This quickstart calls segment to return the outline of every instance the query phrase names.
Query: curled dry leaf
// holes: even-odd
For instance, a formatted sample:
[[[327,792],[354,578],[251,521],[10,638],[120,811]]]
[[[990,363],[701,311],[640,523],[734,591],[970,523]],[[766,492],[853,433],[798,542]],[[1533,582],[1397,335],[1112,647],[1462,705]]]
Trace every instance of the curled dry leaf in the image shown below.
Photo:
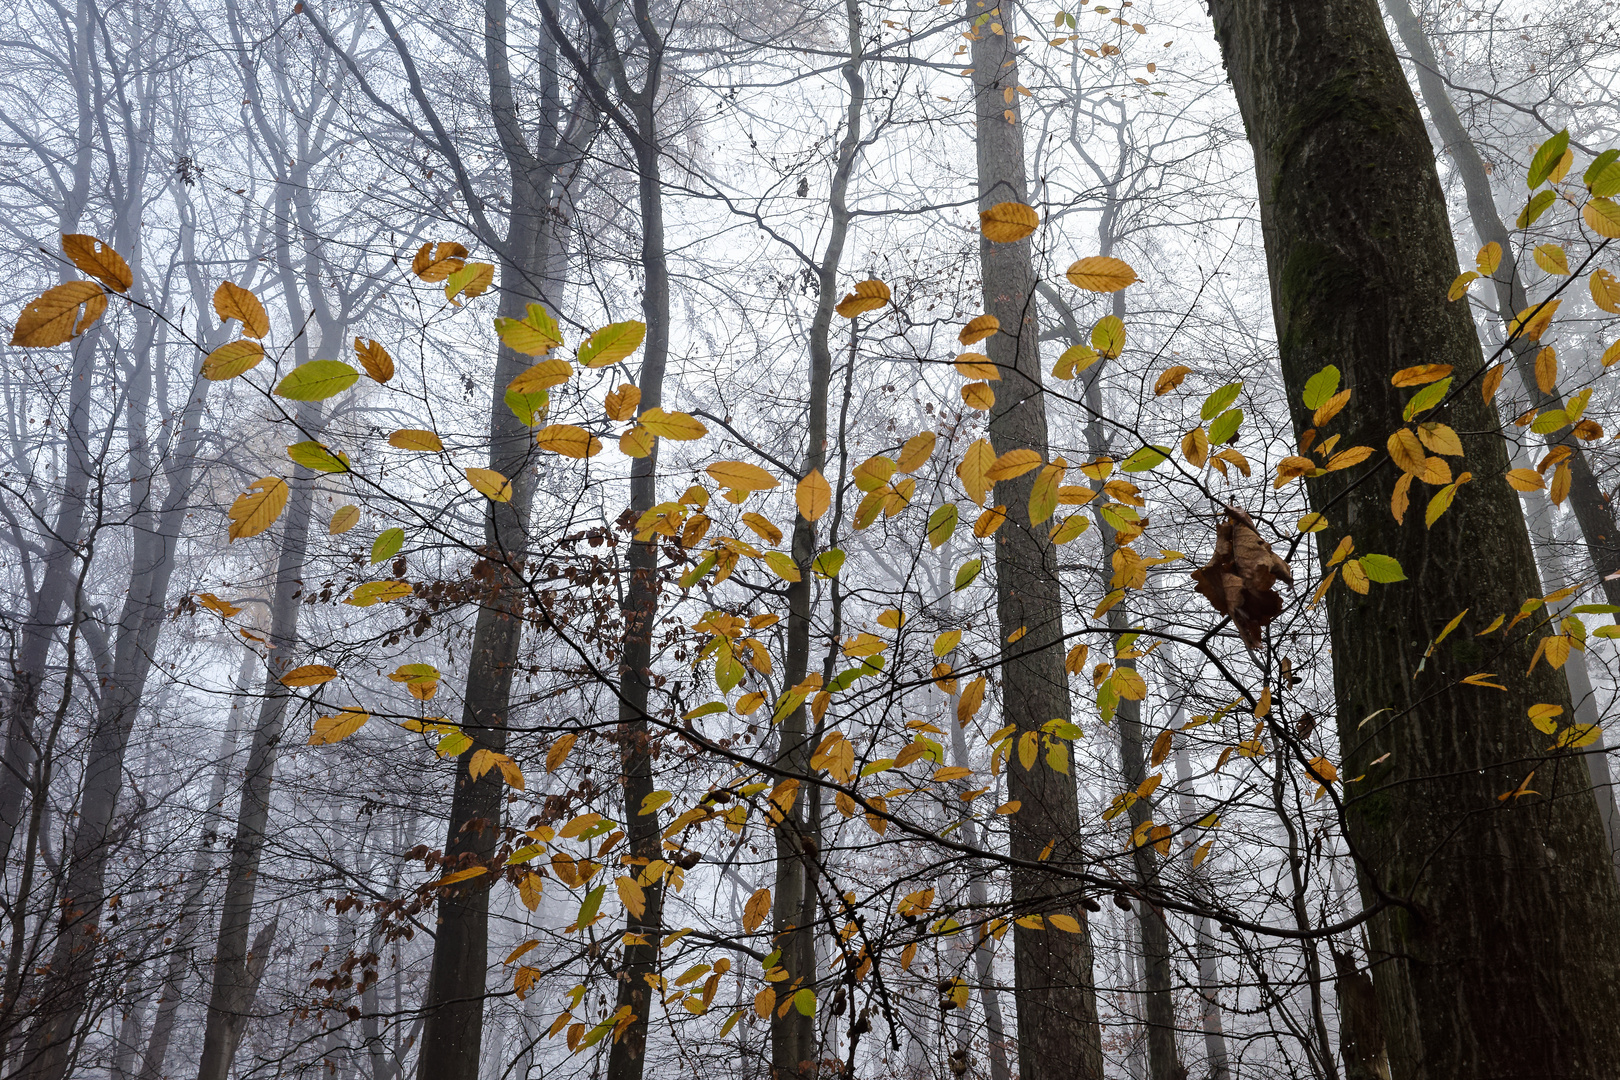
[[[1279,580],[1291,585],[1293,581],[1291,569],[1259,534],[1248,514],[1237,507],[1227,507],[1227,519],[1217,527],[1215,552],[1210,562],[1191,575],[1198,589],[1218,612],[1231,617],[1242,639],[1250,649],[1260,647],[1262,629],[1281,613],[1283,604],[1274,587]]]
[[[468,251],[462,244],[451,241],[436,244],[424,243],[415,254],[412,264],[412,272],[423,281],[433,283],[444,281],[450,274],[463,268]]]

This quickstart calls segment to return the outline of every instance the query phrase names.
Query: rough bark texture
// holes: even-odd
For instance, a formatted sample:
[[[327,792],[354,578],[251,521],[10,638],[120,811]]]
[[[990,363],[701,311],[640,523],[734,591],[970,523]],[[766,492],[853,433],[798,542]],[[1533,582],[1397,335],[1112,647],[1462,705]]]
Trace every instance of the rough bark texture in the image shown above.
[[[1535,638],[1475,637],[1489,620],[1539,592],[1530,545],[1515,495],[1500,479],[1509,461],[1495,418],[1471,385],[1434,416],[1460,431],[1473,481],[1430,530],[1412,514],[1400,527],[1388,511],[1396,473],[1386,460],[1311,481],[1312,502],[1333,524],[1318,537],[1323,554],[1352,532],[1358,551],[1394,555],[1411,580],[1358,595],[1338,586],[1327,594],[1344,777],[1367,776],[1348,801],[1346,823],[1368,908],[1394,897],[1370,922],[1371,964],[1395,1078],[1606,1077],[1620,1058],[1620,1031],[1604,1008],[1620,991],[1620,902],[1585,769],[1577,757],[1555,755],[1524,715],[1531,703],[1571,704],[1562,674],[1541,664],[1527,677]],[[1214,0],[1216,30],[1254,150],[1282,369],[1299,432],[1311,423],[1299,400],[1305,379],[1332,362],[1356,394],[1335,425],[1345,444],[1383,446],[1410,393],[1390,386],[1394,370],[1419,363],[1452,363],[1461,385],[1479,373],[1483,357],[1466,309],[1445,299],[1457,266],[1430,144],[1373,0]],[[1416,666],[1429,639],[1464,608],[1471,612],[1418,674]],[[1507,693],[1460,685],[1457,679],[1480,670],[1503,672]],[[1503,800],[1534,769],[1533,795]]]
[[[1492,283],[1498,313],[1505,324],[1530,304],[1519,268],[1513,238],[1498,209],[1485,164],[1452,103],[1439,70],[1438,61],[1408,0],[1386,0],[1388,11],[1412,60],[1431,120],[1462,181],[1472,223],[1480,242],[1500,244],[1503,258]],[[1571,471],[1570,502],[1609,603],[1620,604],[1620,578],[1608,579],[1620,566],[1620,530],[1616,526],[1614,503],[1599,483],[1581,443],[1573,436],[1571,424],[1543,436],[1549,449],[1560,444],[1571,448],[1567,463]],[[1539,409],[1562,409],[1565,398],[1556,382],[1545,393],[1539,389],[1534,369],[1539,346],[1522,337],[1511,343],[1509,350],[1530,402]]]
[[[1014,959],[1020,1076],[1053,1080],[1102,1077],[1102,1064],[1087,914],[1074,893],[1038,871],[1013,869],[1012,900],[1020,911],[1068,912],[1082,924],[1081,934],[1060,934],[1014,927]],[[1027,504],[1037,471],[995,485],[993,500],[1008,507],[1008,520],[996,534],[995,567],[1000,640],[1023,627],[1026,635],[1009,652],[1001,670],[1003,723],[1015,725],[1018,733],[1038,732],[1046,722],[1071,718],[1068,677],[1064,669],[1062,597],[1046,525],[1030,526]],[[1001,371],[989,432],[997,454],[1024,447],[1048,457],[1049,446],[1039,353],[1030,240],[996,245],[980,236],[980,257],[985,311],[998,317],[1001,330],[982,345]],[[988,23],[976,29],[972,48],[977,128],[978,197],[981,210],[1002,202],[1027,202],[1023,139],[1015,92],[1010,103],[1005,92],[1019,84],[1011,29],[996,34]],[[1011,857],[1034,862],[1051,843],[1050,865],[1075,868],[1080,864],[1078,802],[1073,776],[1048,768],[1043,757],[1032,770],[1023,769],[1014,756],[1008,767],[1008,794],[1023,807],[1011,819]]]

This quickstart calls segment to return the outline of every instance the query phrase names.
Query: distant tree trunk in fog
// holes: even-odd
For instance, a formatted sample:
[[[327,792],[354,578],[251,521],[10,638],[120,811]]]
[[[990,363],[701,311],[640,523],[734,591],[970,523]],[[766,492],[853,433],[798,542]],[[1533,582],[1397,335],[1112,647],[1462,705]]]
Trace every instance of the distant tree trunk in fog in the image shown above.
[[[1082,924],[1080,934],[1054,933],[1013,926],[1020,1076],[1059,1080],[1102,1080],[1102,1060],[1087,913],[1074,895],[1047,876],[1020,868],[1012,870],[1012,899],[1019,912],[1069,913]],[[1019,649],[1002,664],[1003,719],[1021,735],[1072,715],[1067,673],[1064,668],[1063,598],[1046,526],[1030,524],[1027,507],[1036,472],[995,483],[994,501],[1007,507],[1008,520],[994,536],[999,641],[1022,632]],[[982,345],[1001,373],[990,415],[990,438],[998,455],[1022,447],[1050,459],[1035,309],[1031,240],[993,244],[981,234],[979,245],[985,312],[997,316],[1001,329]],[[1012,32],[985,25],[974,30],[971,50],[976,122],[978,202],[981,211],[1002,202],[1027,203],[1023,126],[1019,123],[1018,70]],[[1073,773],[1059,773],[1041,760],[1032,770],[1008,763],[1008,793],[1023,809],[1010,818],[1012,857],[1029,865],[1040,860],[1049,843],[1055,844],[1047,861],[1054,867],[1077,867],[1079,816]],[[981,12],[968,5],[969,22]]]

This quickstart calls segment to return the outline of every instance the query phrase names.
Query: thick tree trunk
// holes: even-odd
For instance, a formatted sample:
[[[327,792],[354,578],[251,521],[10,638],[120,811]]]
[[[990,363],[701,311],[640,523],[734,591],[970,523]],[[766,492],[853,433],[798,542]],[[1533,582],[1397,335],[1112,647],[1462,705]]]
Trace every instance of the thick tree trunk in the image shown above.
[[[1428,113],[1462,181],[1472,224],[1481,243],[1499,243],[1503,257],[1493,281],[1497,311],[1504,325],[1529,304],[1510,231],[1500,215],[1486,166],[1449,97],[1437,59],[1408,0],[1386,0],[1388,11],[1413,62]],[[1614,504],[1599,482],[1582,445],[1572,434],[1572,425],[1544,435],[1548,448],[1563,444],[1572,451],[1566,461],[1572,473],[1569,500],[1609,603],[1620,604],[1620,578],[1608,577],[1620,568],[1620,533],[1617,529]],[[1529,400],[1538,409],[1562,409],[1565,398],[1556,382],[1546,392],[1540,391],[1535,372],[1537,344],[1521,336],[1510,344],[1510,351]]]
[[[1048,1080],[1101,1080],[1102,1062],[1087,914],[1077,894],[1037,870],[1013,869],[1011,898],[1020,912],[1065,912],[1081,922],[1080,935],[1013,928],[1020,1075]],[[994,500],[1008,508],[1008,520],[994,536],[999,640],[1024,632],[1001,667],[1003,718],[1020,735],[1072,716],[1068,680],[1064,667],[1062,595],[1046,525],[1030,525],[1027,507],[1036,472],[995,484]],[[999,318],[1000,331],[982,344],[1001,372],[990,420],[990,437],[998,454],[1023,447],[1050,456],[1033,293],[1035,285],[1030,239],[999,245],[980,237],[980,257],[985,311]],[[972,48],[979,206],[1027,201],[1022,127],[1018,121],[1018,71],[1011,27],[987,23],[974,30]],[[1023,807],[1011,817],[1011,856],[1032,864],[1052,845],[1047,861],[1054,867],[1078,868],[1079,805],[1073,775],[1049,768],[1043,757],[1026,771],[1013,754],[1008,766],[1008,794]]]
[[[1584,765],[1556,752],[1524,716],[1531,703],[1571,707],[1562,673],[1539,664],[1527,677],[1535,641],[1475,637],[1489,620],[1538,594],[1534,560],[1515,494],[1500,478],[1509,462],[1496,418],[1470,382],[1482,369],[1480,346],[1466,308],[1445,299],[1457,266],[1431,147],[1374,0],[1213,0],[1216,30],[1254,150],[1283,374],[1299,433],[1312,422],[1299,400],[1305,380],[1329,363],[1339,365],[1355,397],[1336,423],[1345,444],[1383,447],[1409,395],[1390,384],[1395,370],[1420,363],[1450,363],[1463,390],[1452,405],[1428,415],[1461,431],[1467,467],[1476,477],[1431,529],[1411,518],[1397,526],[1388,509],[1397,474],[1385,461],[1311,481],[1312,504],[1331,520],[1317,547],[1324,554],[1353,531],[1357,551],[1395,556],[1410,580],[1358,594],[1336,585],[1327,598],[1344,777],[1366,776],[1350,794],[1345,817],[1368,907],[1382,907],[1371,921],[1371,963],[1394,1076],[1404,1079],[1609,1075],[1620,1058],[1620,1031],[1596,1002],[1613,1002],[1620,991],[1620,901]],[[1508,693],[1461,684],[1460,678],[1484,669],[1503,673]],[[1417,673],[1425,644],[1465,609],[1470,613]],[[1510,797],[1534,769],[1533,794]]]

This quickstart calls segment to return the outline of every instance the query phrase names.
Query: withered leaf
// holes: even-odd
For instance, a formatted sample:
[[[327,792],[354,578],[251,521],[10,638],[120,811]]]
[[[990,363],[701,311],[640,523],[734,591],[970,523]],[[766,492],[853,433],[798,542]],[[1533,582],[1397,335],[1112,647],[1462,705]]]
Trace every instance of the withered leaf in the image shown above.
[[[1290,585],[1294,582],[1290,568],[1258,533],[1249,515],[1241,509],[1228,506],[1227,519],[1218,526],[1214,554],[1211,561],[1191,575],[1200,591],[1217,611],[1232,618],[1245,644],[1251,649],[1259,647],[1263,628],[1282,612],[1282,599],[1273,589],[1278,579]]]

